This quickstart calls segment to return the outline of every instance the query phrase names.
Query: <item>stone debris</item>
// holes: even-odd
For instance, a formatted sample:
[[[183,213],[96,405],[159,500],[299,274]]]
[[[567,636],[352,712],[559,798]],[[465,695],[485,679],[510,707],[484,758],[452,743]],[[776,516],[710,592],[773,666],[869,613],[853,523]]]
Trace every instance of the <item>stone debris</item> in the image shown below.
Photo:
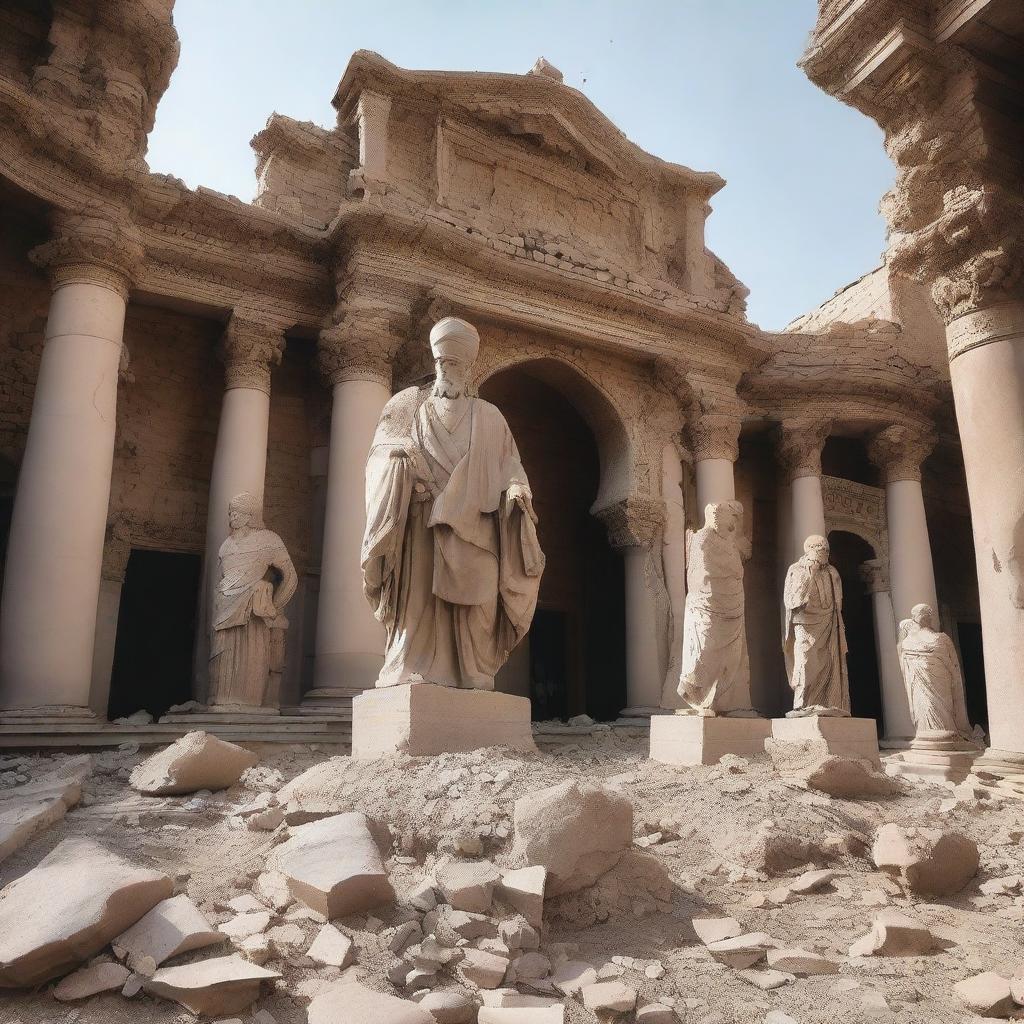
[[[438,1024],[471,1024],[476,1018],[476,1003],[462,992],[444,991],[446,992],[428,992],[419,998],[413,997],[422,1009],[427,1010]]]
[[[270,924],[272,916],[268,911],[257,912],[241,914],[218,926],[218,930],[224,935],[232,939],[239,940],[258,935],[266,931]]]
[[[514,842],[510,856],[511,863],[521,866],[543,865],[547,870],[547,896],[553,896],[576,891],[591,885],[602,875],[616,865],[633,840],[633,807],[625,794],[606,786],[568,780],[557,785],[523,797],[516,801],[514,811]]]
[[[275,850],[272,863],[286,878],[292,895],[306,905],[331,919],[365,911],[392,901],[394,894],[376,844],[370,832],[366,816],[357,812],[349,812],[314,821],[291,829],[290,838]]]
[[[153,977],[145,981],[143,986],[146,992],[174,1001],[196,1014],[212,1015],[239,1012],[249,1007],[260,997],[268,982],[281,977],[280,973],[257,966],[236,954],[157,970]]]
[[[859,799],[892,795],[900,791],[897,783],[889,777],[875,770],[869,761],[830,754],[826,740],[783,741],[770,738],[765,740],[765,748],[781,776],[788,781],[838,798]]]
[[[529,924],[536,928],[542,927],[547,870],[542,864],[503,872],[495,891],[497,898],[523,915]]]
[[[201,731],[195,731],[187,734],[142,762],[132,770],[129,781],[131,786],[139,792],[148,795],[174,795],[194,793],[203,790],[214,791],[224,789],[236,783],[244,771],[258,763],[258,755],[244,748]]]
[[[739,863],[760,874],[775,876],[823,858],[823,851],[816,844],[777,827],[771,819],[766,819],[754,829],[749,839],[738,849],[736,856]]]
[[[374,991],[356,981],[342,979],[336,982],[325,985],[309,1004],[307,1011],[307,1024],[404,1024],[436,1024],[436,1020],[430,1012],[414,1002]]]
[[[325,965],[341,968],[347,967],[354,958],[354,945],[352,939],[330,924],[324,924],[317,934],[309,948],[307,954],[312,960]]]
[[[264,906],[269,906],[278,913],[285,911],[296,899],[292,894],[287,877],[280,871],[273,870],[258,874],[253,887],[254,892]]]
[[[551,984],[566,996],[572,996],[581,991],[583,987],[595,983],[598,979],[597,972],[591,964],[581,961],[568,961],[556,969],[550,977]]]
[[[31,987],[67,973],[94,955],[173,892],[173,881],[161,872],[138,867],[88,838],[63,839],[38,865],[0,891],[0,987]]]
[[[742,934],[707,944],[707,949],[716,960],[736,969],[748,968],[764,958],[769,947],[775,945],[771,937],[762,932]]]
[[[583,986],[581,993],[584,1006],[599,1016],[617,1015],[633,1011],[638,995],[636,990],[618,981],[602,981]]]
[[[925,956],[936,948],[936,941],[928,927],[897,911],[887,910],[876,913],[869,932],[854,943],[849,950],[849,956]]]
[[[114,940],[114,944],[124,950],[130,967],[141,957],[150,957],[157,966],[166,960],[183,953],[225,941],[225,933],[215,929],[187,895],[181,894],[165,900],[158,904],[137,922]]]
[[[877,867],[897,878],[915,894],[931,896],[949,896],[961,891],[977,873],[980,861],[977,844],[961,832],[921,828],[907,828],[890,823],[879,829],[872,850],[872,858]]]
[[[478,1012],[477,1024],[565,1024],[565,1007],[559,1004],[544,1007],[538,1006],[508,1007],[481,1007]]]
[[[449,905],[458,910],[476,914],[485,914],[490,911],[495,887],[500,879],[500,873],[490,861],[478,862],[448,862],[436,872],[436,887]]]
[[[76,1001],[104,992],[122,989],[131,972],[122,965],[111,962],[102,962],[82,968],[64,977],[55,987],[52,994],[54,998],[60,1001]]]
[[[649,1003],[637,1010],[635,1018],[637,1024],[678,1024],[678,1018],[672,1008],[664,1004],[658,1003]]]
[[[764,991],[770,991],[793,982],[797,979],[794,974],[773,969],[763,970],[746,969],[737,971],[737,975],[752,985]]]
[[[819,891],[832,882],[835,877],[835,871],[830,869],[819,869],[805,872],[795,879],[787,883],[787,887],[794,893],[801,895]]]
[[[999,1018],[1007,1018],[1017,1013],[1021,1006],[1014,1000],[1009,979],[995,972],[985,972],[959,982],[953,986],[953,991],[963,1003],[980,1016]]]
[[[801,976],[838,973],[839,968],[838,964],[814,952],[796,948],[788,948],[776,949],[766,950],[766,955],[769,968],[783,973]]]
[[[464,957],[459,966],[461,977],[468,983],[477,988],[492,989],[500,987],[510,963],[506,958],[485,950],[470,947],[465,949]]]
[[[741,924],[736,919],[729,917],[722,918],[692,918],[691,924],[701,942],[707,945],[741,935],[743,931]]]

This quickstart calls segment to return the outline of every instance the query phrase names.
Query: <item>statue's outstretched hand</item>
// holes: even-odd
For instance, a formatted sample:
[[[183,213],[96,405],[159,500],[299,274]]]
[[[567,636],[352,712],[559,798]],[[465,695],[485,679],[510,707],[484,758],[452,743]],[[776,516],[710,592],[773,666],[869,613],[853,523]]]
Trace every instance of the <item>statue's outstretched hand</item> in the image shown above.
[[[538,518],[533,507],[532,500],[532,496],[529,490],[520,483],[513,483],[508,489],[507,493],[509,498],[517,504],[524,514],[528,515],[534,524],[537,524]]]

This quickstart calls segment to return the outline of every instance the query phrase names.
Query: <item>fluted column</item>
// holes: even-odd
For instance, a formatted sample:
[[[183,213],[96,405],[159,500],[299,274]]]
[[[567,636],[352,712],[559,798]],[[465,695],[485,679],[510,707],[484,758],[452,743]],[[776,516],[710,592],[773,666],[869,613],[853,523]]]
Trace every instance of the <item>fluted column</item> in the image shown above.
[[[665,523],[664,502],[643,498],[632,498],[624,500],[596,513],[608,530],[610,544],[621,552],[624,560],[627,708],[622,711],[622,717],[648,716],[660,709],[667,659],[667,639],[659,628],[659,622],[666,619],[658,610],[659,593],[668,596],[658,573],[655,552],[660,558],[660,546]]]
[[[382,666],[386,640],[383,626],[377,622],[363,593],[361,563],[362,538],[365,528],[365,465],[380,415],[391,394],[391,362],[404,338],[394,312],[374,305],[351,303],[338,324],[320,333],[319,366],[332,391],[332,410],[328,462],[324,532],[315,651],[314,688],[304,697],[303,705],[339,705],[374,684]]]
[[[862,563],[860,573],[872,598],[875,642],[883,709],[883,724],[885,739],[891,742],[907,741],[913,737],[914,731],[906,688],[902,676],[897,649],[896,621],[893,608],[888,573],[880,560],[874,559]]]
[[[821,459],[822,449],[831,429],[831,421],[823,418],[785,418],[780,425],[777,437],[777,454],[789,492],[790,551],[785,552],[787,566],[802,556],[804,541],[811,535],[826,536],[826,528],[821,481]]]
[[[0,621],[0,707],[20,715],[38,714],[91,721],[90,697],[101,574],[114,451],[118,376],[123,350],[122,338],[131,270],[140,264],[144,253],[132,228],[99,215],[58,215],[54,239],[32,252],[33,260],[50,270],[53,288],[40,367],[12,515]]]

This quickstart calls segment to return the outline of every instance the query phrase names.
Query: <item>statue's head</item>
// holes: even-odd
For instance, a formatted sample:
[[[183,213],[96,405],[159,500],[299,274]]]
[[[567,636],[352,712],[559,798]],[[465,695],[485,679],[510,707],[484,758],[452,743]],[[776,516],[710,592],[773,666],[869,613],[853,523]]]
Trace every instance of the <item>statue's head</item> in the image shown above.
[[[920,626],[933,631],[937,631],[937,618],[934,609],[926,603],[921,603],[912,607],[911,612],[911,618]]]
[[[466,321],[456,317],[445,317],[436,323],[430,333],[430,346],[434,359],[436,377],[433,392],[442,397],[454,398],[462,396],[467,392],[470,374],[479,350],[479,336],[477,330]]]
[[[735,534],[739,528],[743,512],[742,504],[736,500],[714,503],[709,503],[705,509],[705,524],[721,534],[727,536]]]
[[[803,547],[804,553],[823,565],[828,563],[830,550],[828,541],[825,537],[818,535],[811,535],[806,538]]]
[[[228,510],[229,527],[232,531],[248,527],[254,529],[262,528],[262,501],[260,497],[247,492],[243,492],[230,499]]]

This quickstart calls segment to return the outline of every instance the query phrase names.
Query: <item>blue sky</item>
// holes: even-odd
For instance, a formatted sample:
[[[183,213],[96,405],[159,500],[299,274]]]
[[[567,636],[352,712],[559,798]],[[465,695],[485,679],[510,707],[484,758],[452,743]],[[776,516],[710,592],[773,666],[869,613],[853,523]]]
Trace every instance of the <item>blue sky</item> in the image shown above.
[[[814,21],[816,0],[388,0],[377,4],[343,0],[177,0],[174,17],[181,39],[181,60],[159,108],[148,154],[151,168],[246,199],[253,197],[255,159],[248,143],[273,111],[328,126],[335,120],[330,100],[352,52],[365,47],[404,67],[524,72],[543,54],[640,146],[665,159],[721,174],[728,183],[714,199],[706,240],[750,289],[749,318],[767,328],[777,329],[878,264],[884,245],[884,223],[876,208],[894,175],[874,123],[821,92],[795,66]]]

